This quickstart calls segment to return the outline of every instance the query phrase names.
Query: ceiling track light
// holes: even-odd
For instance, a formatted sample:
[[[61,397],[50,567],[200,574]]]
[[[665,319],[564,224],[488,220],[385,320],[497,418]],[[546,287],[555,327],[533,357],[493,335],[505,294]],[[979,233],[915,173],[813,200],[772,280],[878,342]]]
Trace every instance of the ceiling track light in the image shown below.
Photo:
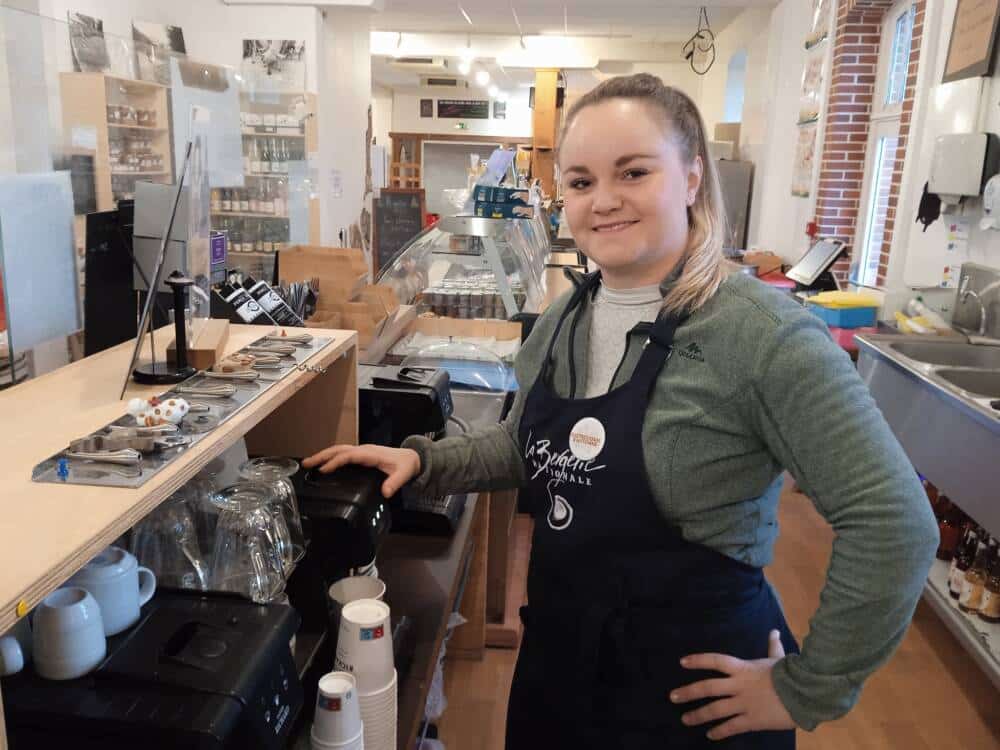
[[[564,12],[564,33],[567,37],[569,35],[568,26],[568,12],[567,7],[565,4],[563,8]]]
[[[471,26],[474,24],[466,11],[463,6],[459,2],[458,9],[461,14],[464,18],[467,23]]]
[[[396,44],[396,48],[398,51],[401,47],[403,39],[403,33],[399,32]]]

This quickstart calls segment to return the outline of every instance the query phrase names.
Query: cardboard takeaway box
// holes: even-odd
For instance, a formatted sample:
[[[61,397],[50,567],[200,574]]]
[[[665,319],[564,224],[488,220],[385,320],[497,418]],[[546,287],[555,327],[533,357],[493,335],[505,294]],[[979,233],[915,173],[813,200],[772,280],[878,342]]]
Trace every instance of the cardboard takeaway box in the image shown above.
[[[306,327],[338,328],[358,331],[360,349],[367,349],[388,318],[395,316],[401,305],[390,287],[367,285],[369,268],[360,249],[300,245],[281,252],[278,260],[280,278],[285,282],[290,282],[317,279],[319,288],[316,313],[306,321]]]

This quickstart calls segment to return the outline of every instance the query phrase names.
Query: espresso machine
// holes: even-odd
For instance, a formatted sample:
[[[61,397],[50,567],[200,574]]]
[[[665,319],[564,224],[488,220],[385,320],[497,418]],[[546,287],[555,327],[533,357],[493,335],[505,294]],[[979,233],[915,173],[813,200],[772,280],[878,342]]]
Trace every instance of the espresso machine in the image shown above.
[[[62,746],[82,750],[251,750],[277,750],[285,748],[295,722],[303,706],[303,690],[289,646],[301,620],[292,607],[277,605],[262,606],[233,596],[160,591],[143,609],[139,622],[129,630],[108,639],[107,657],[93,672],[75,680],[53,681],[40,678],[30,667],[1,681],[10,750],[31,750]]]

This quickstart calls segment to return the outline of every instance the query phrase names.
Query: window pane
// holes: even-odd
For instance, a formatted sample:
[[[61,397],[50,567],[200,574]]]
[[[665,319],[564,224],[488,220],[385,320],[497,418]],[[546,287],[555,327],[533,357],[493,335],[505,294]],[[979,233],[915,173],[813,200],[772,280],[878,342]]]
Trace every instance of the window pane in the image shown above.
[[[862,283],[869,286],[876,286],[877,282],[888,207],[888,201],[895,164],[898,136],[881,136],[878,141],[876,151],[876,158],[872,172],[872,185],[870,186],[861,266]]]
[[[892,52],[886,90],[885,105],[891,105],[901,103],[904,95],[911,47],[913,22],[915,10],[915,6],[911,6],[907,11],[901,14],[897,20],[892,47]]]

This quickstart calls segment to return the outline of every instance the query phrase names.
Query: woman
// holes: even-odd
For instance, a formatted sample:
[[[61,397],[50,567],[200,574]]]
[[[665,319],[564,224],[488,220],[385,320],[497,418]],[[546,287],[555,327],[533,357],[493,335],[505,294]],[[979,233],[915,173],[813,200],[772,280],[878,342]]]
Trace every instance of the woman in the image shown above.
[[[892,654],[910,621],[937,544],[937,528],[916,475],[853,368],[818,319],[787,298],[743,274],[729,274],[722,257],[723,206],[700,115],[689,98],[649,74],[608,80],[580,99],[568,113],[559,153],[565,208],[573,236],[600,272],[574,279],[577,287],[542,315],[515,362],[520,391],[506,423],[484,432],[434,443],[415,436],[399,450],[373,446],[329,448],[304,462],[331,471],[349,462],[376,466],[388,475],[382,489],[387,498],[408,482],[430,493],[520,487],[536,518],[524,634],[508,706],[507,748],[705,748],[793,748],[795,726],[809,730],[850,710],[865,679]],[[790,471],[837,533],[822,600],[800,654],[761,568],[771,562],[783,469]]]

